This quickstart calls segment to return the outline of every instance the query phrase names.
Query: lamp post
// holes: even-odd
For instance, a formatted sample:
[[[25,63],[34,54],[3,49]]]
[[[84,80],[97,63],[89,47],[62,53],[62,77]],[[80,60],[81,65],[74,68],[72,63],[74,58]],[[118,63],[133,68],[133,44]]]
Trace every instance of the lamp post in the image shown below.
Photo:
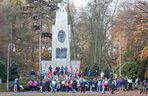
[[[7,91],[9,91],[9,69],[10,65],[9,67],[10,63],[10,59],[8,58],[10,58],[9,54],[10,52],[10,48],[14,51],[12,52],[15,52],[15,45],[13,43],[9,43],[11,44],[8,44],[8,52],[7,57],[8,55],[7,60],[7,84],[6,88],[7,86]],[[14,49],[12,49],[12,48],[13,48]]]
[[[122,65],[121,67],[122,59],[122,54],[121,50],[122,50],[120,42],[117,42],[118,46],[119,56],[119,73],[120,77],[122,74],[121,69],[122,71]],[[113,51],[114,51],[118,50],[114,48]]]
[[[119,65],[120,63],[119,73],[120,77],[122,75],[121,71],[122,67],[121,65],[122,61],[121,63],[122,58],[121,54],[122,56],[121,51],[121,46],[119,41],[118,45],[119,43]]]
[[[41,55],[42,47],[41,49],[42,44],[41,39],[42,41],[41,36],[41,31],[39,34],[39,72],[43,71],[42,70],[41,65]]]

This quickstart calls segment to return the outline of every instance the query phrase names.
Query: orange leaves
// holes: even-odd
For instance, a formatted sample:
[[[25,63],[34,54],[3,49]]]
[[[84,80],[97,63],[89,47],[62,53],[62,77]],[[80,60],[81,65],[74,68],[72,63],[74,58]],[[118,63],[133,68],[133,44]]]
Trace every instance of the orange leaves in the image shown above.
[[[133,57],[134,56],[135,58],[135,55],[137,60],[138,58],[137,56],[139,56],[140,56],[141,60],[143,59],[147,59],[148,57],[148,49],[146,48],[144,48],[147,44],[148,46],[148,10],[147,12],[148,6],[146,6],[148,3],[148,2],[143,2],[143,4],[141,0],[140,4],[138,1],[133,4],[129,4],[131,3],[127,1],[128,2],[124,2],[124,6],[120,6],[121,9],[115,17],[113,23],[112,31],[113,37],[114,42],[117,39],[121,41],[121,45],[124,50],[132,50],[134,53]],[[137,54],[141,53],[138,55]],[[142,49],[143,47],[144,49]],[[126,6],[127,5],[129,6]]]
[[[145,47],[144,47],[139,56],[141,60],[147,60],[148,58],[148,46],[147,46]]]
[[[135,43],[140,39],[142,35],[141,31],[137,31],[133,33],[133,39]]]
[[[144,37],[148,35],[148,22],[146,23],[142,23],[138,24],[138,22],[135,29],[137,31],[133,31],[133,36],[132,36],[134,41],[137,42],[139,40],[143,40],[143,36]]]
[[[50,60],[51,58],[51,53],[49,53],[49,52],[46,48],[42,54],[42,59],[45,60]]]

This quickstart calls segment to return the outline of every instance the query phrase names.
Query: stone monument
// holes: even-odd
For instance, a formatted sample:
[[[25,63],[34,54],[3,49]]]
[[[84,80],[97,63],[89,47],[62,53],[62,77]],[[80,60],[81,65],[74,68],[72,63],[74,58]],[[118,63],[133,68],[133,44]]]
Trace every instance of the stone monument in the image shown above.
[[[52,61],[41,61],[42,68],[42,72],[43,70],[48,71],[49,66],[51,65],[54,70],[56,68],[54,67],[60,66],[58,67],[64,66],[62,67],[66,66],[68,67],[77,68],[79,70],[80,65],[80,61],[71,61],[70,54],[70,49],[71,35],[71,31],[70,27],[71,28],[69,24],[68,23],[68,12],[67,14],[65,7],[66,9],[67,4],[65,3],[62,3],[58,4],[59,8],[57,12],[56,11],[56,16],[55,23],[52,27]]]

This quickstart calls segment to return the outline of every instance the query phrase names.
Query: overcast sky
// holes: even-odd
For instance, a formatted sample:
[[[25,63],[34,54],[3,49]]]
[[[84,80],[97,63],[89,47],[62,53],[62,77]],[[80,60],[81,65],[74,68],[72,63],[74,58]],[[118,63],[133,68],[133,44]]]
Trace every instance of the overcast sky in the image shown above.
[[[84,7],[87,3],[89,0],[69,0],[73,2],[74,2],[75,6],[78,7]]]

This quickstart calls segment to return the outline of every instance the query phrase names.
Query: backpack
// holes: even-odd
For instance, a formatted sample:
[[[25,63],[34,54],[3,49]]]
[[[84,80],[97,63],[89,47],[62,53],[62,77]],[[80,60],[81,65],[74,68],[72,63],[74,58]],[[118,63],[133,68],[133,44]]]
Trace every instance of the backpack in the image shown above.
[[[147,81],[145,79],[143,82],[144,87],[145,86],[147,86]]]
[[[29,86],[33,86],[33,81],[31,79],[29,82]]]
[[[38,85],[38,82],[36,81],[34,81],[33,85],[36,86]]]

